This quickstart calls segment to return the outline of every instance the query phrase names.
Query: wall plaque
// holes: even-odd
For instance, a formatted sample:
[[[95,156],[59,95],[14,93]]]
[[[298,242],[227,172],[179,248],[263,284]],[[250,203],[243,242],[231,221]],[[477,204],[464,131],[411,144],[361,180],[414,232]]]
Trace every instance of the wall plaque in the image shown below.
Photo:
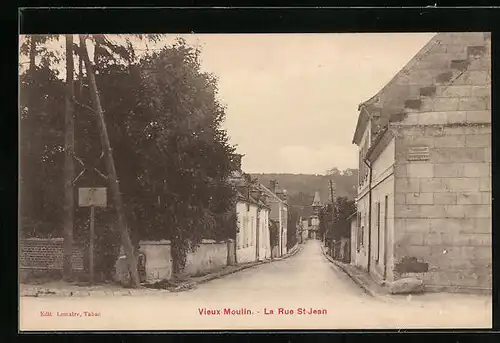
[[[429,147],[412,147],[408,149],[407,160],[410,161],[424,161],[429,160]]]

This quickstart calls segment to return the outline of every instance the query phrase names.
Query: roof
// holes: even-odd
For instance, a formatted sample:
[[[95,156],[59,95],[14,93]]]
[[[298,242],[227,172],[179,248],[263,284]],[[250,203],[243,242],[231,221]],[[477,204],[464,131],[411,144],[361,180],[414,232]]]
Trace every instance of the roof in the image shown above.
[[[451,64],[466,58],[466,47],[484,44],[485,34],[473,32],[460,32],[452,33],[446,32],[437,34],[377,93],[372,97],[358,106],[359,116],[353,138],[353,143],[359,145],[363,133],[369,120],[373,120],[372,132],[376,134],[391,121],[393,117],[403,113],[406,101],[415,99],[420,96],[420,88],[434,85],[437,76],[448,70],[452,69]]]
[[[319,191],[316,191],[315,194],[314,199],[312,205],[312,206],[316,207],[317,205],[318,207],[322,206],[322,201],[321,203]]]
[[[363,133],[369,120],[372,120],[372,143],[366,156],[367,159],[373,161],[383,149],[392,137],[391,132],[387,129],[390,123],[404,120],[409,112],[418,112],[422,103],[428,98],[434,98],[433,93],[423,95],[422,90],[431,88],[435,90],[437,84],[442,88],[447,88],[463,75],[467,70],[477,68],[478,58],[468,51],[483,47],[488,37],[485,33],[463,32],[461,33],[441,33],[434,36],[387,85],[382,88],[376,95],[358,106],[359,116],[352,143],[359,145]],[[410,103],[414,103],[417,107],[410,107]],[[446,78],[441,77],[448,73]],[[481,55],[480,59],[486,57]]]
[[[264,185],[260,184],[261,189],[269,196],[276,201],[280,202],[287,206],[288,206],[287,202],[286,202],[276,195],[276,194],[266,187]]]

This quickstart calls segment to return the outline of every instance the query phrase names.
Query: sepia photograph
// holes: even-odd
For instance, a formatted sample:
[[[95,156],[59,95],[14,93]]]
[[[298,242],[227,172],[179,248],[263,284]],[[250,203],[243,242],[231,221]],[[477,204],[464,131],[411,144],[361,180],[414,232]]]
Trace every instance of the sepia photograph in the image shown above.
[[[19,36],[19,247],[19,331],[283,330],[451,329],[492,327],[491,50],[491,32],[408,32],[404,33],[142,34],[44,34]]]

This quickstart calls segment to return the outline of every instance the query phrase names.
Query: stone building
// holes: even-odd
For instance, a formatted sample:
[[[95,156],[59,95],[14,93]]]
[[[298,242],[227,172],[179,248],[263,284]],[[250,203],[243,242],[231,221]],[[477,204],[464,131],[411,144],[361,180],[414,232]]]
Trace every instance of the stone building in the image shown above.
[[[359,115],[353,141],[359,148],[359,174],[356,233],[352,235],[352,255],[354,263],[369,271],[374,279],[388,284],[405,277],[415,277],[422,280],[427,290],[458,290],[463,289],[492,290],[491,223],[491,36],[487,33],[441,33],[432,38],[398,74],[376,95],[359,106]]]
[[[264,193],[267,197],[270,210],[269,218],[278,224],[278,245],[273,251],[273,257],[278,257],[287,253],[287,241],[288,209],[287,195],[285,190],[280,189],[276,180],[271,180],[268,188],[262,185],[261,186]]]
[[[267,195],[265,187],[257,182],[253,182],[241,169],[241,160],[244,155],[234,155],[238,166],[238,170],[234,172],[229,181],[236,187],[237,193],[236,212],[238,227],[235,245],[235,258],[237,263],[258,261],[271,258],[270,219],[270,213],[271,207],[268,202],[269,196]]]

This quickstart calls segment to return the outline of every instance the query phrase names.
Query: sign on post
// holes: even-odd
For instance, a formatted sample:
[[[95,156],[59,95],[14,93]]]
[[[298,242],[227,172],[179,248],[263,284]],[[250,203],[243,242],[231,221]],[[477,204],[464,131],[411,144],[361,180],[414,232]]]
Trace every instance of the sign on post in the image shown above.
[[[78,198],[80,207],[93,207],[91,206],[100,207],[107,207],[107,187],[97,187],[95,188],[79,188],[79,196]]]
[[[106,207],[107,203],[107,188],[103,187],[95,188],[79,188],[79,194],[78,198],[80,207],[90,207],[90,229],[89,252],[89,259],[90,279],[91,284],[94,279],[94,243],[95,221],[95,207]]]

